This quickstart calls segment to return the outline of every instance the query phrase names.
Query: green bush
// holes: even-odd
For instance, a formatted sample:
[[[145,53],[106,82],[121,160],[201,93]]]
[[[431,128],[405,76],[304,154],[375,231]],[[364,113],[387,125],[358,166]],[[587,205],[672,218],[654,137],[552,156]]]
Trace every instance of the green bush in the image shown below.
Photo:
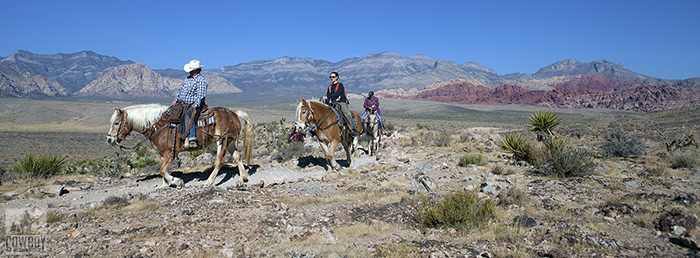
[[[461,230],[467,230],[482,225],[486,221],[494,216],[495,204],[489,199],[481,200],[476,197],[474,193],[467,191],[459,191],[445,196],[443,200],[433,203],[426,203],[422,208],[419,217],[420,221],[423,226],[433,228],[452,227]]]
[[[156,159],[148,157],[140,157],[134,162],[133,163],[129,162],[129,166],[132,168],[142,168],[144,167],[156,165],[160,163],[160,159]]]
[[[542,163],[537,166],[537,171],[545,175],[559,177],[574,177],[592,174],[595,170],[595,164],[593,161],[593,153],[585,148],[575,148],[567,145],[562,147],[559,151],[554,151],[549,153],[545,162]]]
[[[700,153],[695,152],[691,150],[686,150],[684,151],[675,151],[668,157],[671,163],[671,167],[675,169],[678,168],[700,168]]]
[[[527,157],[529,146],[530,148],[530,143],[527,137],[522,133],[512,133],[504,135],[503,140],[499,144],[502,149],[507,152],[513,154],[513,158],[518,161],[527,161]]]
[[[30,154],[22,158],[14,164],[13,169],[16,173],[28,173],[35,177],[43,176],[44,177],[48,177],[57,174],[62,173],[66,158],[55,155],[47,155],[35,156]]]
[[[488,164],[488,158],[484,157],[481,153],[477,154],[467,154],[463,156],[461,156],[458,165],[462,167],[466,167],[467,165],[472,164],[479,166],[483,166],[487,164]]]
[[[602,154],[608,157],[622,157],[627,158],[640,156],[645,154],[647,150],[645,143],[640,139],[636,137],[630,137],[624,130],[618,129],[614,131],[609,133],[604,136],[605,142],[600,148]]]

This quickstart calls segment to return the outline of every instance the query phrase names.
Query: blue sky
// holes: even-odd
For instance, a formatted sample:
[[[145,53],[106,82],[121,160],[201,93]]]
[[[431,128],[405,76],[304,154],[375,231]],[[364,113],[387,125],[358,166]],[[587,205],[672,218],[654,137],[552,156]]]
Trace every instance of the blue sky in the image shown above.
[[[700,1],[615,1],[443,1],[439,0],[403,1],[145,1],[37,1],[33,0],[13,1],[2,0],[0,56],[5,57],[19,49],[38,54],[72,53],[87,50],[121,59],[141,62],[154,69],[180,68],[191,59],[199,59],[206,68],[214,68],[259,60],[268,60],[286,56],[319,59],[335,62],[374,53],[393,52],[407,56],[419,54],[460,64],[470,61],[481,64],[500,73],[534,73],[540,68],[565,59],[573,59],[584,62],[606,59],[624,65],[633,72],[664,79],[683,79],[700,76]]]

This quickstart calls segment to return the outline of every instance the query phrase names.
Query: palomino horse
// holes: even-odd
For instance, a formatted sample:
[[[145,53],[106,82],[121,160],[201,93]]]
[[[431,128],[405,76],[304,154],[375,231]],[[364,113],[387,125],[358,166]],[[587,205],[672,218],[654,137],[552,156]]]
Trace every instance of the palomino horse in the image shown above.
[[[295,124],[298,130],[304,130],[307,126],[310,132],[318,138],[326,159],[333,170],[339,171],[341,168],[333,157],[333,153],[341,143],[346,153],[347,162],[349,167],[351,167],[352,157],[357,147],[358,137],[352,137],[350,133],[350,126],[344,126],[345,130],[342,133],[336,116],[330,107],[320,102],[314,101],[308,101],[303,98],[301,102],[297,101],[298,105],[296,111],[297,122]],[[350,111],[358,123],[362,120],[356,111]],[[360,126],[355,130],[361,131]],[[337,112],[342,116],[340,111]]]
[[[363,134],[368,134],[371,138],[369,142],[369,156],[375,155],[378,148],[381,137],[380,131],[380,127],[378,115],[376,114],[376,110],[369,110],[363,122]]]
[[[231,153],[237,165],[241,182],[247,181],[247,172],[241,159],[241,155],[236,146],[241,134],[243,139],[243,156],[249,165],[252,159],[253,138],[254,138],[252,122],[248,114],[240,110],[235,112],[223,107],[213,107],[213,113],[214,123],[202,128],[197,128],[198,148],[183,149],[183,141],[176,138],[177,128],[170,126],[167,115],[170,107],[158,104],[133,105],[122,109],[116,107],[111,119],[111,127],[106,140],[110,145],[123,147],[120,142],[134,130],[139,132],[149,139],[152,145],[162,154],[160,172],[163,179],[163,187],[173,184],[179,187],[184,185],[182,179],[170,175],[170,164],[180,151],[192,151],[204,148],[216,142],[217,146],[217,152],[215,166],[206,183],[211,186],[224,162],[224,156],[227,149]]]

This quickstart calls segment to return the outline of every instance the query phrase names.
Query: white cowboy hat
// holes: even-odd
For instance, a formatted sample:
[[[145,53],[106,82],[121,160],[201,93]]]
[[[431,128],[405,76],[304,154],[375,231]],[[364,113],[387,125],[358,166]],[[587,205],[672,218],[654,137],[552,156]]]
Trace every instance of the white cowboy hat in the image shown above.
[[[190,62],[184,65],[184,71],[189,72],[196,69],[202,68],[205,66],[200,65],[200,61],[198,60],[191,60]]]

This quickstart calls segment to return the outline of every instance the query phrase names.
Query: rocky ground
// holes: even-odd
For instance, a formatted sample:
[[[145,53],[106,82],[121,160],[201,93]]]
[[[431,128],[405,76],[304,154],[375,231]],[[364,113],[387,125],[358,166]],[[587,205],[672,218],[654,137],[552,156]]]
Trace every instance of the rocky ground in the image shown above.
[[[572,144],[597,148],[610,128],[622,128],[643,138],[648,147],[648,154],[634,158],[605,158],[597,155],[595,174],[580,177],[558,178],[533,173],[533,166],[512,162],[498,146],[502,132],[520,129],[535,108],[511,106],[477,106],[389,100],[381,108],[398,133],[384,136],[378,156],[369,156],[361,149],[348,168],[343,151],[336,152],[336,157],[345,168],[340,173],[327,171],[318,143],[308,137],[303,152],[296,158],[286,159],[266,147],[265,127],[284,117],[291,121],[294,105],[260,106],[245,107],[258,127],[255,160],[248,167],[249,181],[241,185],[237,168],[227,164],[221,171],[214,186],[203,185],[211,170],[211,156],[206,152],[202,155],[182,154],[172,173],[186,181],[183,188],[159,188],[162,180],[153,166],[112,173],[92,172],[82,175],[63,175],[42,179],[17,178],[3,181],[0,187],[0,207],[4,208],[2,237],[10,235],[14,218],[26,211],[30,232],[44,237],[46,248],[35,256],[51,257],[697,257],[700,172],[697,168],[671,168],[658,131],[674,139],[677,133],[697,134],[700,118],[697,108],[645,115],[614,114],[607,110],[556,110],[565,118],[560,131]],[[116,154],[103,141],[104,125],[114,103],[75,103],[12,100],[0,105],[1,158],[8,164],[25,153],[68,154],[71,160],[89,159]],[[477,197],[495,202],[494,215],[479,226],[466,230],[455,228],[429,228],[422,225],[419,216],[426,204],[459,191],[473,192]],[[484,165],[459,166],[460,157],[468,154],[481,154],[489,161]],[[424,175],[434,192],[411,182],[418,175]],[[0,254],[11,255],[7,241],[0,243]],[[72,108],[58,117],[49,114],[66,106]],[[52,144],[39,148],[32,147],[35,142]],[[98,128],[85,133],[74,133],[83,128]],[[134,152],[118,155],[137,156]],[[50,139],[37,142],[36,137]]]
[[[595,175],[562,179],[534,175],[530,166],[513,164],[497,145],[499,135],[492,129],[467,129],[453,134],[451,143],[447,148],[415,143],[420,131],[401,131],[391,137],[385,137],[378,155],[370,157],[360,150],[352,166],[339,172],[327,172],[317,143],[306,141],[311,154],[281,163],[259,149],[248,182],[240,185],[237,169],[230,165],[221,171],[215,187],[202,185],[212,168],[206,166],[207,154],[181,164],[172,174],[185,179],[186,185],[182,189],[157,187],[162,179],[150,172],[127,173],[115,178],[83,177],[55,177],[46,184],[20,191],[2,193],[6,217],[21,210],[40,211],[46,223],[41,230],[46,240],[46,250],[38,255],[49,257],[434,257],[697,257],[697,223],[700,170],[659,168],[659,158],[645,157],[634,159],[599,159]],[[460,190],[474,191],[481,198],[488,198],[497,203],[495,216],[481,226],[468,230],[449,228],[427,228],[421,225],[418,216],[424,202]],[[490,161],[484,166],[457,166],[459,158],[467,153],[482,153]],[[411,181],[416,172],[422,172],[429,178],[435,192],[431,193],[423,187],[415,188]],[[8,254],[6,243],[2,241],[0,251]],[[20,179],[8,184],[24,184]]]

